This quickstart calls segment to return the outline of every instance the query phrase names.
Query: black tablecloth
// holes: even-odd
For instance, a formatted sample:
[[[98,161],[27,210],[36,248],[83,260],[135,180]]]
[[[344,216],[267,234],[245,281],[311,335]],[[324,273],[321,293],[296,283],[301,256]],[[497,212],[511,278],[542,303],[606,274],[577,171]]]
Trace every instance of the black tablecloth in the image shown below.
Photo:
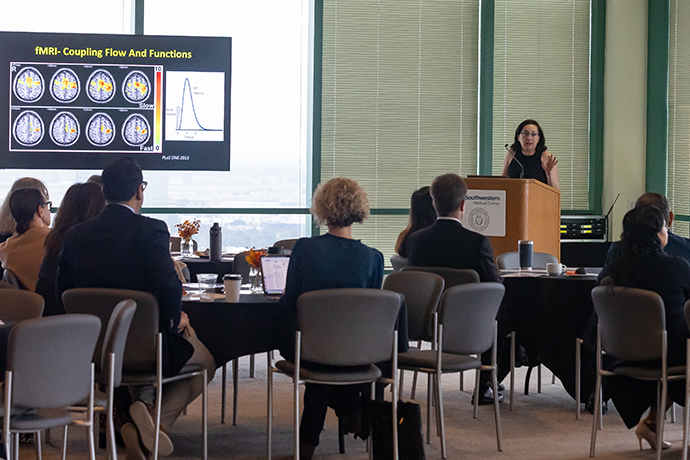
[[[503,304],[501,321],[509,321],[509,329],[516,330],[516,341],[524,346],[531,364],[541,363],[551,370],[561,381],[565,389],[571,396],[575,398],[575,338],[582,338],[593,309],[591,290],[596,284],[596,276],[572,277],[563,275],[557,276],[523,277],[507,277],[502,279],[507,292]],[[595,382],[595,353],[583,346],[582,351],[582,370],[581,401],[587,401]]]
[[[237,357],[278,349],[281,344],[280,339],[286,325],[278,311],[279,307],[277,298],[270,298],[260,294],[242,294],[239,303],[227,303],[223,301],[208,303],[197,301],[183,301],[183,309],[187,314],[199,340],[210,350],[218,368]],[[406,307],[404,303],[398,316],[398,345],[400,351],[406,351],[408,347],[407,316]]]
[[[212,261],[207,258],[198,258],[195,257],[191,258],[183,258],[179,260],[186,264],[190,274],[190,282],[196,282],[196,275],[200,273],[215,273],[219,275],[220,282],[222,282],[222,277],[223,275],[232,273],[234,257],[224,257],[219,261]]]

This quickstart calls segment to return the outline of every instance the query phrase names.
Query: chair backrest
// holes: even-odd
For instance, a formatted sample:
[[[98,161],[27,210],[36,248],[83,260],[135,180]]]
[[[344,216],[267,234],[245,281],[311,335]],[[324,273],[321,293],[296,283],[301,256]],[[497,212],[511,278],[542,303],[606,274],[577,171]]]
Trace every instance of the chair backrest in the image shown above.
[[[478,354],[490,349],[494,342],[496,316],[506,289],[501,283],[489,282],[453,286],[445,292],[441,300],[439,319],[439,324],[443,325],[443,334],[442,351],[457,354]]]
[[[250,267],[248,263],[245,258],[249,251],[244,251],[235,255],[233,260],[232,271],[233,273],[242,275],[242,283],[245,284],[249,282],[249,275]]]
[[[152,294],[140,291],[104,288],[76,288],[65,291],[62,298],[65,309],[68,313],[90,313],[99,317],[103,323],[107,325],[115,308],[122,300],[133,299],[137,307],[134,315],[126,342],[123,360],[123,371],[127,373],[155,373],[156,355],[156,336],[159,331],[159,313],[157,301]],[[105,326],[99,338],[93,359],[95,363],[100,363],[105,332]]]
[[[394,292],[375,289],[350,288],[313,291],[302,294],[297,300],[298,328],[302,333],[301,359],[315,363],[338,366],[356,366],[391,360],[395,325],[402,302],[401,296]]]
[[[496,258],[496,262],[499,269],[519,269],[519,252],[507,252],[502,254],[501,254]],[[533,252],[532,268],[536,268],[545,269],[547,263],[558,263],[557,257],[551,254],[539,252]]]
[[[475,283],[479,283],[480,279],[478,274],[475,270],[469,269],[462,269],[442,267],[430,267],[408,266],[402,268],[402,271],[422,271],[434,273],[442,277],[445,282],[445,290],[447,290],[451,287],[464,284]]]
[[[89,395],[91,384],[91,365],[93,352],[101,326],[100,319],[92,315],[58,315],[49,317],[27,320],[17,324],[11,330],[8,343],[7,370],[12,371],[12,404],[21,407],[52,408],[69,406],[77,403]]]
[[[383,289],[403,294],[407,310],[408,324],[408,336],[410,340],[419,340],[432,341],[434,336],[434,314],[437,310],[441,296],[444,290],[445,282],[441,276],[429,272],[415,271],[407,271],[399,273],[394,273],[387,276],[383,284]]]
[[[273,247],[280,247],[283,249],[288,250],[292,250],[295,244],[298,240],[298,238],[293,238],[295,239],[285,239],[276,241],[273,245]]]
[[[661,341],[660,337],[665,329],[665,312],[663,300],[657,293],[641,289],[611,286],[597,286],[592,291],[592,299],[597,315],[602,348],[608,354],[619,359],[634,361],[640,361],[660,359],[662,352]]]
[[[44,300],[42,296],[34,292],[16,289],[0,289],[0,319],[5,322],[17,322],[41,317],[44,309]]]
[[[18,289],[25,289],[24,285],[20,282],[16,275],[13,271],[8,269],[4,269],[3,274],[2,281],[8,283]]]
[[[115,387],[120,385],[122,377],[122,369],[125,347],[129,331],[137,306],[134,300],[129,299],[119,302],[113,311],[109,320],[103,339],[101,358],[101,383],[107,384],[109,380],[109,367],[108,365],[110,354],[114,352],[115,358],[115,362],[113,370],[113,383]]]
[[[394,272],[399,272],[405,267],[409,265],[408,259],[397,254],[393,254],[390,258],[390,261],[392,265]]]
[[[169,237],[170,245],[170,251],[173,252],[180,252],[181,250],[181,244],[182,238],[178,236],[171,236]]]

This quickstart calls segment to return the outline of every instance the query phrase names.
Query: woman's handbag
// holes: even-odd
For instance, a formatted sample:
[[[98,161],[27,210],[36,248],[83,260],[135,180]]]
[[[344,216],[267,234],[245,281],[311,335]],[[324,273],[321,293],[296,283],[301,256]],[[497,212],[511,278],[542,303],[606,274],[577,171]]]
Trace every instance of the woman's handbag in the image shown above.
[[[399,401],[397,413],[398,421],[398,451],[400,460],[424,460],[425,456],[422,429],[422,423],[420,406],[416,403]],[[374,460],[389,460],[393,458],[392,421],[392,403],[384,401],[369,401],[369,412],[372,430],[372,452]]]

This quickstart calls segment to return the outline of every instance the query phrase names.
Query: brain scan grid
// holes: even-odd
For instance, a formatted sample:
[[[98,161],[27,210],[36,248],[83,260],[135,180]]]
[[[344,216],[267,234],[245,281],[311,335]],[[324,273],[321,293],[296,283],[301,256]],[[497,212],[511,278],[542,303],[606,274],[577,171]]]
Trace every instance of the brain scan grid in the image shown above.
[[[10,66],[11,79],[10,124],[10,151],[58,151],[66,149],[79,152],[130,152],[153,151],[153,140],[154,112],[157,108],[153,95],[157,72],[162,73],[162,66],[154,71],[154,66],[141,65],[79,64],[24,63],[12,62]]]

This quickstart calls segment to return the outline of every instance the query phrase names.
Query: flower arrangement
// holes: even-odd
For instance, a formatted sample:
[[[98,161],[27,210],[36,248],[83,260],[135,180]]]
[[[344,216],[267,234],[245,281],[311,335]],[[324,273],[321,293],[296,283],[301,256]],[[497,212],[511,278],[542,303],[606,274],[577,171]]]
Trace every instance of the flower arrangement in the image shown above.
[[[245,257],[246,262],[254,269],[260,270],[261,266],[261,256],[266,254],[268,252],[264,249],[259,249],[251,248]]]
[[[197,234],[200,228],[200,221],[196,219],[191,220],[193,221],[186,220],[181,224],[176,224],[175,226],[178,230],[179,236],[186,241],[189,241],[193,235]]]

